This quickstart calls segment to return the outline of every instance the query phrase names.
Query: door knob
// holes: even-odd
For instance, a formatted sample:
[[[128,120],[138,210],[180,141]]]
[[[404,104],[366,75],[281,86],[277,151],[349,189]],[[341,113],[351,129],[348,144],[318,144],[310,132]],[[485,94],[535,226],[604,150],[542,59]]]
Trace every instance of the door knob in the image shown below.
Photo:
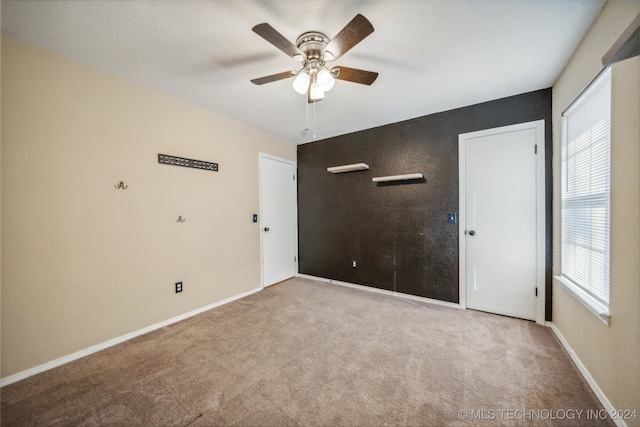
[[[267,232],[269,231],[269,227],[264,227],[264,231]]]
[[[471,236],[475,236],[476,232],[473,230],[471,230],[467,233]]]

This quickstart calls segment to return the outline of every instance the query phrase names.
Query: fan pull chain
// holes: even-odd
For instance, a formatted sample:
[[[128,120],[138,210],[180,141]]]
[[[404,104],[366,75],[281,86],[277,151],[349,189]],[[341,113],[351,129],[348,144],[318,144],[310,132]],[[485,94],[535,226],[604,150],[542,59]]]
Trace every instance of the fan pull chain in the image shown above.
[[[314,99],[313,104],[313,136],[314,140],[317,137],[316,132],[316,102]],[[309,102],[305,100],[306,108],[306,127],[303,131],[309,131]]]
[[[308,106],[309,104],[305,99],[306,113],[306,126],[304,130],[307,131],[309,131],[309,110]]]

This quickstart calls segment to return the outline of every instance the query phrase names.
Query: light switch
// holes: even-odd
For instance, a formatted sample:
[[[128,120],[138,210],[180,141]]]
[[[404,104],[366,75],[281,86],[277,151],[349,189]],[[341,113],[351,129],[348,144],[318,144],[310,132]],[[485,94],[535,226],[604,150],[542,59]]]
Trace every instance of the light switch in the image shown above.
[[[457,222],[457,214],[455,213],[448,213],[448,223],[452,224],[456,224]]]

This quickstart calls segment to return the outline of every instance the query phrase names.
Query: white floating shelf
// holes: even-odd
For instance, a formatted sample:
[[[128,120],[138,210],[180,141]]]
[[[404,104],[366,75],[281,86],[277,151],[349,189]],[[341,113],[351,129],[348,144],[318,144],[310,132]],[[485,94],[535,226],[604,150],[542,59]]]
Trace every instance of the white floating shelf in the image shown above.
[[[389,176],[377,177],[372,178],[373,183],[374,182],[384,182],[397,181],[408,180],[423,179],[424,177],[422,173],[412,173],[414,174],[409,174]]]
[[[331,167],[327,168],[327,172],[328,171],[332,173],[339,173],[355,171],[364,170],[368,170],[370,166],[364,163],[355,163],[357,164],[353,164]]]

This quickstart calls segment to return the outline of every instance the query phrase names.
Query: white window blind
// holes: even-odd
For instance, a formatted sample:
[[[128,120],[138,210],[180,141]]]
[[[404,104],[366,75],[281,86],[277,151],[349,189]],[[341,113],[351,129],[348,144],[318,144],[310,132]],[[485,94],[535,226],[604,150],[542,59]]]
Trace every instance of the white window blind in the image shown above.
[[[583,92],[563,115],[564,135],[562,140],[561,163],[561,276],[608,308],[609,300],[609,240],[610,202],[610,146],[611,84],[610,69],[607,69]]]

